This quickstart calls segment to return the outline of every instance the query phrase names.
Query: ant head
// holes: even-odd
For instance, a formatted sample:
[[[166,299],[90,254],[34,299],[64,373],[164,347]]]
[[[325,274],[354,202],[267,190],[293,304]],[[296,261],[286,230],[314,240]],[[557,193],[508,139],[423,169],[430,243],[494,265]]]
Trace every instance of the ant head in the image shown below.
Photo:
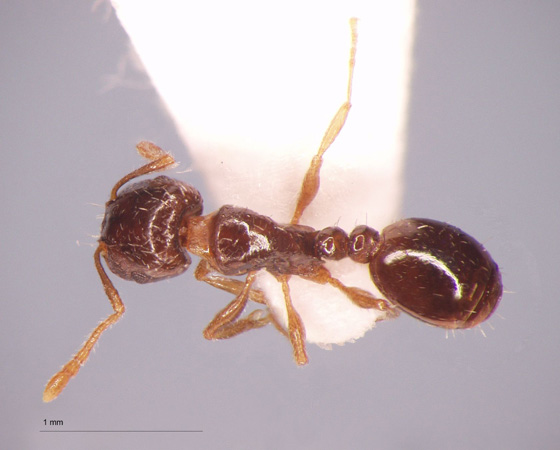
[[[181,245],[179,235],[186,217],[195,216],[202,214],[202,197],[195,188],[185,183],[164,176],[160,176],[154,179],[144,180],[129,186],[107,203],[105,215],[103,220],[100,240],[107,246],[105,258],[110,270],[123,279],[132,280],[142,284],[176,276],[187,270],[192,260]]]

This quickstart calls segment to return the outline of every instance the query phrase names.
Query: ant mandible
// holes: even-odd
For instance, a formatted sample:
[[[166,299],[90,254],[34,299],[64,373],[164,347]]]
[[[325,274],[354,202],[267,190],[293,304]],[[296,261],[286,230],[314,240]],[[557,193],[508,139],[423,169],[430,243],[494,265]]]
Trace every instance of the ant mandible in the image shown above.
[[[290,339],[296,364],[302,365],[308,362],[305,346],[305,328],[291,301],[288,281],[293,274],[320,284],[328,284],[341,291],[355,304],[363,308],[374,308],[383,313],[382,319],[395,318],[401,310],[427,323],[450,329],[474,327],[489,317],[497,306],[502,294],[501,276],[497,265],[479,242],[456,227],[430,219],[405,219],[386,227],[381,233],[367,226],[358,226],[348,235],[337,226],[318,230],[299,224],[302,214],[317,194],[323,155],[341,131],[349,112],[357,41],[357,19],[351,19],[352,41],[350,54],[347,98],[333,118],[304,178],[291,222],[285,226],[245,208],[227,205],[208,215],[202,216],[202,196],[195,188],[183,182],[163,176],[137,182],[121,190],[122,186],[137,177],[169,168],[175,164],[173,157],[154,144],[140,141],[137,151],[151,162],[128,174],[116,183],[107,202],[98,247],[94,254],[95,266],[114,312],[98,325],[80,349],[47,384],[43,396],[45,403],[55,399],[84,364],[101,334],[122,317],[126,308],[101,263],[102,255],[110,271],[122,278],[143,284],[176,276],[187,270],[191,262],[189,252],[202,258],[194,273],[196,279],[236,295],[235,299],[216,315],[203,332],[206,339],[225,339],[271,323]],[[281,284],[288,320],[287,331],[271,314],[258,310],[240,318],[249,300],[268,305],[263,292],[251,287],[260,269],[270,272]],[[358,263],[367,264],[374,284],[386,298],[377,298],[363,289],[347,286],[332,276],[324,264],[326,260],[339,260],[346,257]],[[229,278],[238,275],[246,275],[245,281]]]

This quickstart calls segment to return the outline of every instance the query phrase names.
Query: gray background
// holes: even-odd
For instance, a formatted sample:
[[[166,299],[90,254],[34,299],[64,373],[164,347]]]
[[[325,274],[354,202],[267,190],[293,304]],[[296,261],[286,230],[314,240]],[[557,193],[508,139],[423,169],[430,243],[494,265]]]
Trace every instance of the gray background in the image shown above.
[[[459,448],[558,448],[560,407],[558,266],[560,218],[558,212],[560,145],[560,2],[419,2],[403,215],[438,218],[456,224],[484,242],[501,266],[507,292],[485,338],[478,332],[457,333],[455,339],[407,317],[381,325],[356,343],[329,352],[310,346],[311,365],[301,370],[292,363],[288,344],[271,328],[217,344],[202,339],[201,329],[230,297],[194,280],[190,274],[150,286],[116,281],[128,309],[125,319],[104,336],[99,349],[62,397],[50,404],[41,403],[42,387],[55,370],[74,352],[83,336],[110,311],[91,260],[102,209],[89,203],[103,204],[114,181],[138,164],[133,145],[145,137],[175,151],[188,166],[188,155],[146,79],[137,79],[140,89],[102,89],[126,50],[126,35],[104,5],[92,12],[90,2],[0,2],[0,127],[2,198],[0,349],[0,428],[2,447],[24,449],[103,448]],[[42,433],[44,420],[64,420],[63,430],[199,430],[203,433]],[[204,194],[204,182],[197,173],[188,175]],[[206,197],[207,211],[217,206]]]

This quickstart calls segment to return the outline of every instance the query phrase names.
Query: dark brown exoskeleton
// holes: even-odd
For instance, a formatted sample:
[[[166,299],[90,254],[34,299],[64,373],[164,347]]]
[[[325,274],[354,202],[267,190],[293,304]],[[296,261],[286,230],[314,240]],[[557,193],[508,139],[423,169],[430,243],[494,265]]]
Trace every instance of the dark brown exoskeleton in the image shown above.
[[[152,180],[146,180],[132,185],[107,203],[105,215],[102,225],[100,241],[106,248],[108,268],[121,278],[143,284],[180,275],[190,266],[191,259],[179,239],[181,229],[187,226],[186,221],[189,216],[202,214],[202,197],[196,189],[189,185],[165,176],[160,176]]]
[[[291,301],[288,282],[291,276],[298,276],[317,283],[328,284],[343,292],[351,302],[363,308],[374,308],[382,312],[381,318],[394,318],[402,310],[425,322],[445,328],[470,328],[482,322],[492,314],[501,298],[502,286],[498,267],[480,243],[451,225],[427,219],[406,219],[392,224],[380,233],[367,226],[356,227],[349,235],[336,226],[318,230],[299,224],[301,215],[317,194],[322,157],[341,130],[349,112],[356,45],[356,19],[351,21],[352,38],[347,99],[334,116],[304,179],[291,222],[283,225],[248,209],[227,205],[210,214],[202,216],[202,196],[193,186],[164,176],[135,183],[120,191],[122,186],[137,177],[166,169],[175,164],[173,157],[152,143],[142,142],[137,145],[139,153],[152,161],[123,177],[114,187],[107,203],[98,247],[94,255],[95,265],[114,312],[97,326],[80,350],[47,384],[43,396],[47,402],[56,398],[85,362],[101,334],[124,314],[124,304],[101,264],[101,255],[113,273],[124,279],[147,283],[176,276],[186,271],[191,262],[189,252],[202,259],[194,272],[196,278],[235,295],[234,300],[218,313],[203,332],[207,339],[223,339],[272,323],[290,339],[296,363],[302,365],[308,361],[305,349],[305,328]],[[266,308],[241,317],[249,300],[268,306],[264,293],[251,287],[259,270],[267,270],[281,283],[287,314],[287,331]],[[328,260],[339,260],[347,256],[357,263],[368,264],[372,280],[385,298],[378,298],[363,289],[346,286],[331,275],[324,262]],[[245,281],[229,278],[237,275],[246,275]]]

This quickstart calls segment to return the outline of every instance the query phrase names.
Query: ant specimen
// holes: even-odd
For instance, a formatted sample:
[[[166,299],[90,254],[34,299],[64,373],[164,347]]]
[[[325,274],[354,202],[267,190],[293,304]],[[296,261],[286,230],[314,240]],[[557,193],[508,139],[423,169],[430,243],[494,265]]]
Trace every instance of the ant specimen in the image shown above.
[[[173,157],[151,142],[140,142],[137,146],[138,153],[152,161],[130,173],[116,183],[107,202],[98,247],[94,254],[95,266],[114,312],[98,325],[77,353],[47,384],[43,396],[45,403],[55,399],[84,364],[101,334],[120,319],[126,308],[101,263],[102,255],[110,271],[122,278],[143,284],[173,277],[185,272],[191,263],[189,252],[202,258],[194,273],[196,279],[236,295],[235,299],[217,314],[203,332],[206,339],[225,339],[271,323],[290,339],[296,364],[307,364],[304,326],[291,301],[288,282],[292,274],[320,284],[328,284],[341,291],[355,304],[363,308],[375,308],[384,314],[383,319],[395,318],[401,310],[429,324],[450,329],[474,327],[489,317],[497,306],[502,294],[501,276],[497,265],[480,243],[456,227],[430,219],[405,219],[386,227],[381,233],[367,226],[358,226],[349,235],[337,226],[318,230],[299,224],[302,213],[317,195],[323,155],[341,131],[349,112],[357,40],[356,19],[351,19],[352,43],[350,55],[347,98],[333,118],[304,178],[291,222],[285,225],[245,208],[228,205],[202,217],[202,196],[195,188],[181,181],[162,176],[137,182],[121,190],[125,184],[137,177],[166,169],[176,164]],[[268,305],[262,291],[252,288],[257,272],[263,269],[272,274],[281,283],[288,320],[287,331],[271,314],[258,309],[244,317],[240,317],[249,300]],[[363,289],[347,286],[332,276],[324,264],[325,260],[339,260],[347,257],[357,263],[368,264],[372,280],[386,299],[377,298]],[[228,277],[246,274],[245,282]]]

